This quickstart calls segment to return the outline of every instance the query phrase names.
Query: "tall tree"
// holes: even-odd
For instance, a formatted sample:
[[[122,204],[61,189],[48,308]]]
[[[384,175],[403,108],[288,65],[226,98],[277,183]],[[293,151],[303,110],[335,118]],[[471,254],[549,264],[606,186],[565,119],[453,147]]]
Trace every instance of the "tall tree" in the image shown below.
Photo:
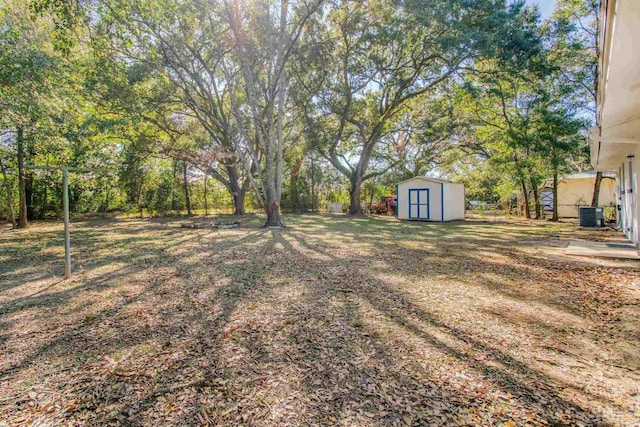
[[[177,90],[163,93],[163,97],[149,95],[148,102],[153,108],[144,114],[145,118],[167,133],[170,146],[161,147],[161,151],[196,165],[225,186],[233,197],[235,214],[244,214],[244,198],[249,185],[249,175],[253,166],[250,158],[247,165],[238,159],[237,152],[242,141],[235,139],[235,135],[229,95],[230,86],[223,73],[222,66],[229,49],[224,43],[229,24],[224,19],[221,3],[204,4],[198,0],[184,2],[172,1],[157,3],[140,0],[114,0],[106,2],[100,25],[100,36],[110,42],[102,45],[101,49],[111,49],[112,55],[127,61],[136,61],[144,65],[148,74],[154,78],[167,79]],[[174,144],[184,133],[185,124],[194,121],[200,125],[207,137],[192,139],[195,145]]]
[[[30,19],[26,3],[22,2],[11,2],[0,5],[0,87],[0,108],[3,112],[0,124],[3,129],[10,129],[16,152],[19,184],[19,197],[18,228],[28,227],[29,189],[29,175],[25,168],[29,156],[36,153],[36,142],[42,144],[50,129],[55,128],[56,123],[52,120],[61,106],[55,93],[65,86],[64,69],[59,66],[62,58],[56,55],[51,37],[52,21],[46,18],[40,18],[35,21]]]
[[[521,3],[508,10],[503,0],[484,0],[471,3],[463,0],[397,2],[385,0],[373,0],[362,2],[337,2],[328,14],[326,22],[318,25],[319,30],[310,34],[308,42],[320,47],[311,50],[303,63],[315,64],[314,68],[304,67],[298,73],[307,93],[303,110],[307,119],[307,129],[318,150],[350,183],[350,214],[361,212],[360,199],[361,186],[364,181],[385,172],[392,164],[370,170],[371,159],[379,156],[380,143],[390,136],[400,113],[408,113],[407,106],[411,101],[436,90],[459,72],[473,65],[474,59],[486,54],[496,54],[521,48],[519,44],[526,35],[519,29]]]
[[[290,100],[291,77],[290,64],[298,45],[299,39],[308,21],[320,8],[322,0],[313,2],[281,0],[274,2],[259,0],[251,2],[236,1],[225,2],[226,14],[229,23],[231,52],[225,60],[225,75],[230,85],[230,100],[238,127],[239,137],[246,142],[242,150],[237,150],[247,166],[252,162],[256,167],[255,171],[258,179],[251,179],[257,198],[267,213],[266,227],[281,226],[280,205],[282,195],[285,140],[288,126],[287,108]],[[242,108],[242,100],[247,108]],[[259,152],[263,157],[263,162],[259,156]]]
[[[598,15],[599,9],[597,0],[558,0],[553,16],[546,22],[544,30],[550,46],[549,56],[550,60],[558,64],[559,76],[572,89],[566,96],[565,101],[575,106],[581,116],[586,119],[586,126],[596,124],[596,104],[598,25]],[[597,172],[594,183],[592,206],[597,206],[602,178],[602,172]],[[576,158],[578,166],[588,165],[588,146],[584,143],[581,155]]]

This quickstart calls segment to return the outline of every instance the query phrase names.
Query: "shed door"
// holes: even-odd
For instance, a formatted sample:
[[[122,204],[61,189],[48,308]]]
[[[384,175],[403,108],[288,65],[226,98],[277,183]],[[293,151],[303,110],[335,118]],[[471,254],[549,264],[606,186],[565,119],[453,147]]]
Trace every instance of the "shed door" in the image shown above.
[[[409,219],[429,219],[429,189],[409,189]]]

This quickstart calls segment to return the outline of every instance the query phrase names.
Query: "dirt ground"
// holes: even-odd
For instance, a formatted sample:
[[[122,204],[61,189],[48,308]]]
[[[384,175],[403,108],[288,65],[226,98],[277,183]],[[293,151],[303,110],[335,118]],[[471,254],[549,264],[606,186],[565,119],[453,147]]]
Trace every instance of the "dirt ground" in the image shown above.
[[[179,228],[185,220],[92,220],[72,224],[74,278],[63,282],[62,224],[36,223],[27,231],[0,230],[0,425],[279,425],[437,425],[523,426],[527,425],[640,426],[640,263],[636,261],[601,261],[564,255],[562,250],[571,239],[620,239],[614,231],[586,232],[571,224],[499,220],[449,223],[400,223],[394,219],[312,215],[286,217],[287,230],[261,230],[261,217],[243,217],[241,229]]]

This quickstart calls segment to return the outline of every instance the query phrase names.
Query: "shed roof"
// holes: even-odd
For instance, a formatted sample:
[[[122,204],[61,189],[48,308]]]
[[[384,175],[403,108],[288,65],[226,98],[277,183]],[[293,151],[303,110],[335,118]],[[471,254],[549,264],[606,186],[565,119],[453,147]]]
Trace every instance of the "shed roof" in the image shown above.
[[[402,181],[397,184],[402,184],[410,181],[418,179],[428,181],[439,183],[446,183],[457,184],[450,181],[435,178],[422,176],[415,176],[417,177],[410,178]]]
[[[596,170],[588,170],[590,171],[585,171],[572,174],[564,176],[559,179],[563,180],[584,179],[595,179],[596,174]],[[603,177],[610,178],[615,178],[615,173],[611,172],[603,172]]]

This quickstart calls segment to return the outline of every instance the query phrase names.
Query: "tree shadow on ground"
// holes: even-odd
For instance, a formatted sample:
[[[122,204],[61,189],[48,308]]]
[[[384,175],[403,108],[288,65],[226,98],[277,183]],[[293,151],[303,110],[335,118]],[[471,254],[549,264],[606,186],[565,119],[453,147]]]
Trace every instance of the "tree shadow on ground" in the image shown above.
[[[438,300],[424,304],[415,294],[383,277],[426,278],[448,273],[452,281],[503,295],[505,299],[528,301],[567,310],[567,288],[550,289],[552,295],[536,295],[479,276],[487,270],[524,281],[536,281],[537,270],[524,267],[533,260],[503,253],[519,266],[496,262],[477,253],[475,242],[438,240],[437,249],[401,247],[389,231],[363,228],[368,232],[341,237],[343,223],[336,231],[322,221],[308,232],[294,227],[287,231],[243,230],[238,233],[209,237],[210,230],[171,231],[157,242],[141,233],[118,229],[116,243],[100,242],[100,234],[87,233],[78,243],[81,250],[101,250],[103,254],[123,244],[114,258],[122,269],[90,275],[109,263],[105,258],[85,265],[86,279],[60,291],[17,298],[0,307],[3,330],[14,329],[30,309],[34,317],[70,312],[52,336],[36,342],[28,352],[1,371],[5,391],[9,382],[23,383],[33,369],[43,375],[37,380],[76,405],[53,420],[83,422],[93,425],[186,425],[207,421],[219,425],[271,425],[278,424],[443,425],[461,422],[483,426],[513,420],[523,423],[610,425],[597,412],[560,391],[577,387],[553,376],[473,329],[472,322],[457,322],[440,314]],[[504,250],[489,231],[477,244],[492,252]],[[104,306],[77,312],[85,296],[108,301]],[[576,391],[594,402],[602,399],[583,390]],[[429,228],[416,239],[435,237]],[[42,360],[53,360],[55,367],[42,365]],[[295,218],[298,225],[315,219]],[[13,410],[28,410],[25,401]],[[552,271],[552,265],[537,265],[540,269]],[[0,337],[0,346],[14,337]],[[351,241],[359,244],[350,255]],[[417,260],[409,267],[405,260]]]
[[[474,337],[473,333],[447,323],[423,308],[415,304],[392,286],[362,271],[357,272],[356,280],[349,266],[353,265],[349,259],[343,259],[337,265],[335,260],[329,263],[319,263],[316,268],[320,271],[329,271],[332,276],[342,276],[340,283],[349,282],[349,291],[343,295],[347,298],[365,303],[389,320],[422,340],[425,344],[462,363],[469,369],[479,373],[499,389],[510,394],[535,414],[535,418],[551,423],[559,422],[558,415],[563,413],[577,415],[578,419],[585,420],[592,425],[606,425],[600,416],[582,408],[575,403],[559,395],[556,388],[549,385],[558,381],[514,358],[500,350]],[[421,422],[438,422],[438,417],[430,419],[422,419]],[[455,402],[465,402],[464,398],[456,394]],[[309,301],[309,305],[319,304],[320,300]],[[423,402],[428,411],[431,403]],[[307,265],[315,262],[307,258]],[[456,414],[449,414],[451,422]],[[320,298],[328,298],[329,294],[321,295]],[[365,337],[376,331],[369,330]],[[350,343],[353,339],[347,339],[343,343]],[[415,366],[416,372],[420,370],[420,366]],[[430,385],[427,377],[425,387]],[[313,389],[313,384],[309,384],[309,390]],[[387,406],[387,410],[391,411],[393,407]],[[451,389],[448,394],[455,395]],[[568,384],[559,384],[565,388]],[[384,402],[377,403],[384,406]],[[351,317],[345,313],[346,318]]]
[[[128,238],[117,240],[119,247],[124,241],[126,250],[116,255],[97,258],[85,265],[84,274],[76,273],[76,278],[67,282],[63,289],[52,292],[45,292],[60,284],[59,280],[26,296],[14,298],[0,305],[0,317],[6,327],[2,331],[8,331],[13,323],[20,321],[29,310],[33,311],[32,318],[46,320],[52,311],[67,315],[74,314],[71,308],[88,293],[103,295],[111,293],[123,283],[130,281],[136,282],[142,289],[136,289],[115,298],[107,299],[106,307],[96,311],[89,308],[87,318],[68,327],[62,327],[63,332],[44,344],[23,354],[20,362],[12,364],[1,370],[0,374],[18,371],[44,355],[63,357],[72,340],[82,340],[87,333],[108,319],[112,318],[128,307],[153,296],[171,295],[173,289],[167,289],[166,281],[180,275],[179,268],[186,269],[197,268],[181,262],[181,258],[188,257],[190,252],[176,257],[169,252],[195,239],[194,234],[175,233],[181,236],[174,241],[165,239],[162,244],[148,247],[143,253],[140,249],[150,243],[150,239]],[[141,330],[138,337],[134,334],[119,332],[111,339],[102,340],[98,343],[92,338],[94,349],[99,348],[106,352],[126,337],[129,344],[134,345],[143,341],[148,333],[147,328]],[[79,250],[92,250],[99,245],[107,254],[111,246],[108,242],[102,242],[99,234],[92,231],[84,233],[84,239],[79,239]],[[262,233],[252,233],[235,240],[230,240],[220,245],[216,245],[216,252],[220,253],[255,240]],[[112,264],[122,266],[102,273],[92,274],[92,270]],[[87,307],[80,305],[76,310],[87,311]],[[20,318],[12,319],[12,314],[20,314]],[[135,327],[131,323],[128,328]],[[2,339],[8,339],[3,334]],[[144,277],[137,277],[143,273]]]

